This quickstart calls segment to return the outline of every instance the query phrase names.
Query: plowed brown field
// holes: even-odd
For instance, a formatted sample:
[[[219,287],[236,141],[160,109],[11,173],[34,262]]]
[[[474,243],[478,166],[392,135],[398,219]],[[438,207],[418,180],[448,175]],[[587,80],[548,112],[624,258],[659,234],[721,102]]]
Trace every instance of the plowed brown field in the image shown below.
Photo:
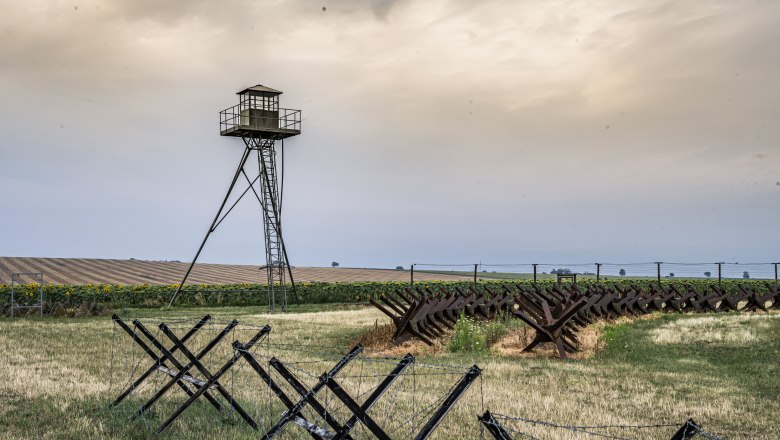
[[[0,284],[10,284],[12,273],[35,272],[43,272],[45,284],[123,284],[128,285],[145,284],[178,284],[186,271],[189,263],[110,259],[51,258],[0,257]],[[410,275],[408,270],[341,268],[293,267],[293,275],[296,282],[342,282],[365,281],[409,281]],[[223,284],[263,282],[266,273],[254,265],[197,264],[188,279],[188,284]],[[471,278],[458,275],[415,273],[415,280],[467,280]]]

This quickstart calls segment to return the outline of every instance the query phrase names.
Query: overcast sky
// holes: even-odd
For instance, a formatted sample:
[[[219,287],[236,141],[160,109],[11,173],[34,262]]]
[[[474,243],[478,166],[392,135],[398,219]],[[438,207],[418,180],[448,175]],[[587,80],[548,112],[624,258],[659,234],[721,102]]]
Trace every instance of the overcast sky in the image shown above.
[[[20,1],[0,1],[0,256],[87,257],[190,260],[215,213],[244,147],[239,139],[219,137],[218,111],[237,103],[236,91],[260,83],[283,91],[281,106],[303,110],[302,134],[286,142],[284,221],[286,241],[292,265],[393,267],[418,262],[780,261],[780,2],[772,1],[338,1]],[[202,257],[203,262],[263,263],[260,207],[247,198],[211,238]]]

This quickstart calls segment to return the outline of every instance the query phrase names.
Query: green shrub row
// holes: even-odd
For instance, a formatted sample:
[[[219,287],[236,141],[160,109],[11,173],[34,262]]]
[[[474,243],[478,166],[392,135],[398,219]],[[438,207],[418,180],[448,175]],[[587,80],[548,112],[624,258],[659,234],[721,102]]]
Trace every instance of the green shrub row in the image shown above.
[[[115,307],[158,307],[167,305],[178,285],[89,285],[43,285],[44,300],[51,304],[77,305],[83,303],[109,304]],[[297,301],[303,304],[332,303],[361,303],[377,297],[410,286],[408,282],[340,282],[336,283],[314,282],[297,283]],[[223,285],[187,285],[179,295],[175,304],[179,306],[228,306],[261,305],[268,303],[268,286],[256,284],[227,284]],[[414,284],[437,292],[442,288],[452,291],[457,287],[465,290],[474,285],[471,281],[427,281]],[[722,285],[727,291],[736,292],[739,285],[765,290],[768,282],[755,280],[724,280]],[[37,300],[37,284],[15,286],[16,301],[28,302]],[[484,286],[499,293],[504,285],[531,284],[528,280],[492,280],[478,282],[478,286]],[[716,280],[663,280],[662,283],[682,286],[691,285],[698,289],[717,284]],[[656,283],[651,280],[610,280],[600,282],[604,285],[627,285],[631,284],[648,285]],[[11,290],[9,285],[0,285],[0,304],[9,304]],[[288,288],[288,303],[296,304],[296,296]],[[582,287],[596,283],[595,279],[577,282]],[[544,286],[553,285],[555,280],[543,280],[538,283]]]
[[[178,285],[43,285],[44,302],[53,303],[62,303],[66,305],[77,305],[83,303],[111,304],[115,307],[160,307],[168,304]],[[360,303],[410,285],[404,282],[346,282],[340,283],[305,282],[296,284],[296,294],[288,288],[288,300],[289,304],[346,303]],[[178,306],[228,306],[261,305],[268,303],[268,285],[256,284],[226,284],[222,285],[187,285],[178,296],[175,303]],[[15,286],[15,296],[17,301],[35,302],[38,296],[38,284]],[[415,284],[433,289],[461,287],[467,288],[473,284],[468,282],[447,283],[442,282],[424,282]],[[9,285],[0,285],[0,304],[10,303],[11,290]],[[282,300],[277,296],[277,304]]]

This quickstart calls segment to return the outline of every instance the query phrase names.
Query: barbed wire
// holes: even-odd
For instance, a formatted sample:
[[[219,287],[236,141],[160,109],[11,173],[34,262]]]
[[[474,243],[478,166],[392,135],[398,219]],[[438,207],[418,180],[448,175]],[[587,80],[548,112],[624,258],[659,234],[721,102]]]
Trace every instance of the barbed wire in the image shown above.
[[[591,266],[600,265],[623,266],[654,265],[660,264],[665,265],[688,265],[692,266],[699,265],[730,265],[747,266],[751,265],[756,266],[763,265],[770,266],[780,263],[776,262],[716,262],[685,262],[663,261],[655,260],[657,261],[635,262],[577,262],[573,263],[551,262],[521,263],[489,263],[485,262],[477,263],[459,263],[455,264],[435,263],[414,263],[415,269],[418,266],[441,267],[472,267],[476,266],[497,267],[515,267],[550,266]]]
[[[663,423],[640,425],[565,425],[547,421],[530,419],[522,417],[504,415],[497,413],[491,413],[495,418],[505,420],[516,421],[544,426],[551,428],[564,429],[589,435],[604,438],[620,440],[632,440],[627,437],[620,437],[603,433],[589,431],[596,429],[645,429],[665,427],[676,427],[680,424]],[[506,426],[503,426],[504,429],[508,429],[518,433],[522,433]],[[528,435],[526,432],[522,434]],[[498,427],[498,425],[492,424]]]
[[[592,276],[598,274],[601,278],[608,279],[615,277],[643,277],[654,278],[658,276],[658,272],[665,269],[667,273],[660,275],[665,278],[727,280],[738,279],[777,280],[778,262],[710,262],[650,261],[646,262],[628,262],[624,263],[612,262],[556,263],[456,263],[452,264],[434,263],[414,263],[413,268],[421,273],[431,272],[436,273],[448,271],[457,272],[464,276],[472,274],[484,280],[492,277],[483,274],[491,268],[503,273],[529,275],[535,273],[539,275],[553,274],[552,269],[570,269],[573,274]],[[482,275],[476,272],[481,271]],[[619,272],[619,268],[624,270]]]

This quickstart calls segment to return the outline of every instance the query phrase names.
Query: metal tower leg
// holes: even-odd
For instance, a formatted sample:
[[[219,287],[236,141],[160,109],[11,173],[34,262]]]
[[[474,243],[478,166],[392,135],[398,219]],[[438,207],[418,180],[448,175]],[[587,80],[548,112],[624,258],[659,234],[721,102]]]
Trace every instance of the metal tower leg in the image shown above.
[[[214,231],[221,221],[220,217],[237,181],[243,172],[243,169],[251,153],[249,146],[247,145],[235,173],[230,185],[217,213],[193,259],[176,291],[169,302],[169,306],[172,306],[192,270],[210,235]],[[225,215],[227,215],[233,207],[231,207]]]

